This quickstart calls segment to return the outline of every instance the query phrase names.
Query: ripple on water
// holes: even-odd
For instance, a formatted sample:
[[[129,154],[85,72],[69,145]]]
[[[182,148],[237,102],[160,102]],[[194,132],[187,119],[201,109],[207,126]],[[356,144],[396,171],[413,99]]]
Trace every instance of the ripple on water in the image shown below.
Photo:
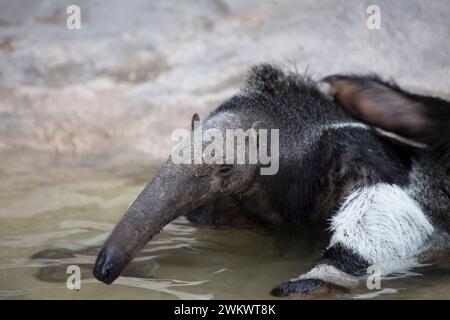
[[[165,227],[163,232],[150,242],[111,286],[104,285],[92,277],[92,268],[101,246],[116,223],[142,188],[149,175],[155,169],[139,171],[139,174],[114,170],[105,171],[74,167],[69,168],[62,162],[61,166],[22,170],[19,179],[14,179],[12,171],[0,168],[0,179],[4,182],[0,187],[0,297],[9,299],[20,298],[44,299],[48,298],[65,299],[226,299],[230,298],[253,299],[270,299],[269,291],[282,282],[308,270],[326,245],[326,235],[307,226],[296,229],[271,230],[199,227],[188,223],[185,219],[181,218]],[[413,298],[450,298],[450,260],[444,257],[430,265],[423,266],[408,273],[393,275],[382,280],[382,291],[369,291],[363,284],[350,293],[339,295],[333,298],[356,299]],[[68,290],[66,286],[67,275],[66,270],[69,265],[80,265],[82,280],[82,289],[78,291]]]

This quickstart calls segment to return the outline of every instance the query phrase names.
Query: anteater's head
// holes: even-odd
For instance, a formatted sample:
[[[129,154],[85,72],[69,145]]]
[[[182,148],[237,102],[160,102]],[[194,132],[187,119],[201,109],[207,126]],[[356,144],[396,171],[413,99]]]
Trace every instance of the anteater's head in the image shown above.
[[[197,115],[193,115],[190,133],[172,152],[169,158],[149,184],[144,189],[119,222],[107,240],[97,259],[94,269],[94,277],[106,283],[112,283],[127,265],[144,246],[151,239],[167,224],[179,217],[211,202],[228,197],[247,195],[257,190],[256,186],[267,176],[276,175],[278,168],[278,132],[270,130],[279,128],[270,113],[263,111],[268,102],[263,93],[258,93],[252,86],[264,85],[264,80],[260,77],[269,74],[280,76],[279,70],[267,67],[267,70],[254,70],[246,88],[238,94],[225,102],[202,122]],[[177,138],[183,136],[182,131]]]

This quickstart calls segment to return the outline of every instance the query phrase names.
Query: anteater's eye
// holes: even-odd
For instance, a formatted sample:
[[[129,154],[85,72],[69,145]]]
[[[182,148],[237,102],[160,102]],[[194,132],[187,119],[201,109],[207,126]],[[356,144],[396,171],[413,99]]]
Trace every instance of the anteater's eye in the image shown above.
[[[230,165],[223,165],[222,167],[221,165],[218,171],[219,174],[223,176],[226,176],[230,174],[232,169],[232,166]]]

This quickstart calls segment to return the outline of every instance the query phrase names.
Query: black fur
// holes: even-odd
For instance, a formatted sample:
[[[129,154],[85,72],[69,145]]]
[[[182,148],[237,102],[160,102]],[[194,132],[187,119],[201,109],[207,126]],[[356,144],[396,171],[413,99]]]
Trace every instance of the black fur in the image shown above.
[[[334,101],[330,101],[317,90],[317,84],[311,80],[294,73],[286,72],[272,65],[261,65],[252,69],[247,84],[240,94],[228,100],[213,112],[210,117],[223,112],[232,112],[251,122],[261,120],[270,128],[280,128],[280,170],[275,176],[259,176],[260,191],[248,197],[244,196],[231,200],[241,210],[241,214],[252,221],[266,224],[289,223],[300,224],[306,221],[323,221],[336,212],[343,199],[352,189],[379,183],[385,183],[406,186],[411,183],[409,175],[413,162],[423,163],[424,167],[441,159],[448,159],[450,152],[449,132],[450,108],[448,102],[440,99],[412,94],[401,89],[393,83],[384,82],[375,76],[363,77],[348,76],[354,81],[360,81],[364,87],[376,83],[429,107],[427,115],[437,125],[414,139],[432,146],[429,150],[419,150],[379,135],[374,129],[368,130],[360,128],[328,129],[320,133],[316,141],[307,141],[316,138],[314,133],[326,124],[358,121]],[[315,265],[327,264],[354,276],[365,274],[369,263],[356,253],[338,244],[327,249]],[[285,296],[294,293],[308,293],[314,291],[329,291],[343,288],[315,279],[288,281],[272,291],[272,295]],[[441,198],[450,200],[450,189],[444,185],[450,176],[449,172],[437,174],[435,190],[444,190]],[[437,208],[430,200],[429,212],[434,212],[440,221],[449,221],[448,204]],[[206,206],[207,216],[228,214],[221,210],[212,210]],[[311,146],[305,153],[304,144],[311,142]],[[448,163],[444,163],[443,169],[448,168]]]
[[[340,270],[352,275],[358,276],[366,273],[367,269],[370,265],[367,261],[356,253],[340,244],[336,244],[325,251],[321,258],[317,261],[316,265],[324,264],[333,266]]]
[[[316,83],[295,73],[287,73],[272,65],[262,65],[253,68],[249,76],[248,82],[240,95],[234,96],[216,109],[208,118],[223,112],[232,112],[252,121],[263,120],[268,128],[280,129],[280,167],[276,176],[258,176],[259,183],[262,187],[260,192],[249,197],[242,196],[241,208],[245,215],[256,217],[263,211],[276,213],[279,217],[267,219],[267,214],[263,220],[273,223],[278,222],[300,223],[306,220],[322,220],[330,217],[342,199],[352,188],[382,182],[406,185],[409,180],[408,174],[410,159],[369,130],[354,128],[343,130],[328,130],[323,132],[307,153],[302,150],[305,141],[325,124],[333,123],[354,122],[354,117],[347,113],[338,105],[330,100],[317,90]],[[210,217],[211,211],[206,205],[204,214]]]

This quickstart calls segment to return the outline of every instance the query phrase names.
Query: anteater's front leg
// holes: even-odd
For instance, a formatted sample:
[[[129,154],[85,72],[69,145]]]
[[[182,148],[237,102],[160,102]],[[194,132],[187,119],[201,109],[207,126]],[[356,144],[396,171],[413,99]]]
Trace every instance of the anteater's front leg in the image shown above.
[[[328,293],[335,289],[349,289],[357,285],[360,276],[367,274],[368,266],[375,266],[383,274],[406,269],[415,266],[419,255],[426,250],[434,233],[434,229],[417,202],[404,190],[399,186],[381,183],[356,189],[344,200],[340,209],[331,220],[332,238],[327,249],[310,271],[281,285],[273,290],[272,294],[278,296],[285,296],[293,294]]]

